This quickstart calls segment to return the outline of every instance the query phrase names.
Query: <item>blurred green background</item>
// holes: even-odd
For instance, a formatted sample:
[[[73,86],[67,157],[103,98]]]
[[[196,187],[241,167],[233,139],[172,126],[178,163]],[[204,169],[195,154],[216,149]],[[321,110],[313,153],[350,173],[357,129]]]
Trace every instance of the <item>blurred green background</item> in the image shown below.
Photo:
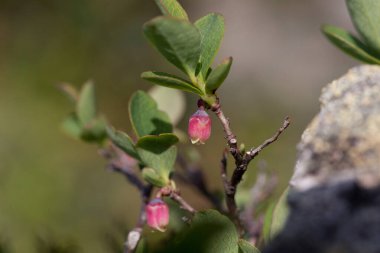
[[[127,112],[128,99],[135,89],[149,89],[150,85],[139,78],[141,72],[147,70],[169,71],[174,69],[151,48],[142,35],[141,27],[144,22],[160,13],[152,0],[0,0],[0,237],[10,242],[13,252],[34,252],[36,237],[78,243],[83,252],[101,253],[109,251],[105,244],[107,234],[123,234],[118,231],[133,227],[140,207],[138,192],[121,177],[104,169],[105,162],[98,156],[96,148],[71,139],[61,132],[60,123],[72,109],[71,105],[55,86],[63,80],[79,86],[89,78],[95,81],[100,109],[115,127],[130,130]],[[285,186],[292,172],[296,155],[296,145],[303,130],[318,110],[318,97],[323,86],[344,73],[348,68],[357,64],[328,43],[319,30],[321,24],[328,23],[352,29],[344,1],[312,0],[182,0],[193,21],[209,12],[220,12],[226,17],[226,34],[217,61],[228,56],[234,56],[234,64],[230,75],[219,94],[223,102],[223,107],[239,140],[248,146],[257,145],[274,133],[286,115],[291,115],[292,125],[276,144],[265,150],[257,160],[264,159],[270,168],[280,175],[280,189]],[[199,149],[203,157],[202,163],[211,189],[222,189],[219,177],[219,159],[225,144],[221,128],[214,117],[213,134],[211,140]],[[183,194],[197,209],[207,208],[207,202],[183,186]],[[188,110],[179,127],[186,129],[187,117],[196,110],[196,98],[187,94]],[[249,187],[255,176],[256,160],[252,164],[242,187]]]

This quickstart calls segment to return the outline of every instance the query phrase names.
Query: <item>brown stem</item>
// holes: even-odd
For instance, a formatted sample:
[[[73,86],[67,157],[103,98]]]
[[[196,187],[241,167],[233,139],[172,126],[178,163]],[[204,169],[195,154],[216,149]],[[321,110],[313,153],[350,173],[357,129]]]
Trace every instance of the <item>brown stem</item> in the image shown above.
[[[247,159],[251,160],[256,157],[259,153],[261,151],[266,147],[270,145],[271,143],[275,142],[278,138],[283,132],[290,124],[290,118],[288,117],[286,117],[283,123],[283,124],[272,137],[264,141],[261,145],[256,148],[253,148],[245,154],[247,155]]]
[[[146,213],[145,208],[149,201],[153,188],[152,184],[148,184],[140,191],[142,200],[139,217],[135,227],[128,233],[127,239],[125,243],[124,253],[133,253],[136,251],[139,240],[140,241],[143,229],[144,224],[145,226],[146,218]]]
[[[228,151],[224,150],[221,161],[221,176],[225,193],[226,197],[226,203],[229,214],[229,215],[235,224],[238,230],[239,234],[243,235],[244,231],[244,228],[239,216],[235,199],[236,189],[237,188],[232,187],[227,175],[227,152]]]
[[[239,216],[238,210],[235,198],[238,184],[242,181],[243,176],[245,173],[251,160],[252,160],[266,147],[278,139],[282,132],[289,126],[290,122],[287,116],[282,126],[276,133],[274,136],[268,139],[256,149],[253,148],[249,151],[243,154],[238,147],[238,143],[235,135],[231,130],[229,121],[222,111],[219,99],[217,99],[217,103],[210,108],[215,114],[217,116],[223,127],[231,155],[234,157],[235,163],[235,168],[233,172],[230,180],[227,179],[226,158],[225,154],[223,154],[222,165],[222,169],[221,173],[226,197],[226,204],[230,215],[232,219],[233,219],[242,235],[244,231],[241,226],[242,222]]]
[[[144,184],[142,180],[137,176],[132,167],[131,160],[126,154],[117,147],[110,142],[109,149],[100,150],[100,154],[109,161],[107,167],[109,169],[113,171],[121,174],[134,186],[135,186],[140,193],[142,202],[141,204],[140,213],[136,225],[128,234],[127,239],[124,245],[124,253],[134,253],[141,238],[143,227],[146,221],[146,217],[145,208],[149,201],[153,188],[152,184]]]
[[[232,155],[235,159],[236,161],[240,161],[242,157],[239,151],[236,135],[231,130],[229,121],[224,114],[221,108],[221,106],[218,98],[218,103],[211,108],[211,109],[216,115],[220,121],[223,127],[228,145],[230,150],[229,150]]]
[[[177,193],[173,191],[170,195],[170,198],[175,201],[184,209],[188,211],[193,214],[197,211],[189,204]]]

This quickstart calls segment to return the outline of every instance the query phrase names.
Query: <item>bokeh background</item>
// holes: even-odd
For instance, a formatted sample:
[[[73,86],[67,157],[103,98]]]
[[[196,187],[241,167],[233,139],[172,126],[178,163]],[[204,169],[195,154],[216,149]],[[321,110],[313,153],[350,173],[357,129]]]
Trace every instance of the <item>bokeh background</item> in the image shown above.
[[[109,252],[105,242],[108,235],[133,227],[140,206],[137,191],[125,182],[123,178],[104,169],[105,162],[97,155],[96,147],[71,139],[60,130],[60,123],[73,108],[55,86],[62,81],[73,83],[78,87],[89,78],[95,81],[100,109],[114,126],[126,130],[130,130],[127,112],[128,99],[135,89],[150,89],[150,85],[139,78],[141,71],[158,70],[170,72],[173,68],[151,48],[143,36],[141,27],[144,22],[160,13],[152,0],[0,0],[0,237],[9,243],[14,252],[39,252],[35,248],[36,238],[79,244],[82,251],[96,253]],[[343,0],[181,0],[193,21],[210,12],[220,12],[226,17],[226,33],[217,61],[228,56],[234,56],[234,64],[230,75],[220,92],[224,110],[232,122],[232,128],[247,146],[258,145],[278,128],[286,114],[292,117],[292,125],[276,144],[265,150],[259,158],[266,161],[269,169],[276,171],[280,177],[279,191],[284,188],[293,170],[296,154],[296,146],[302,132],[319,108],[318,97],[323,86],[344,73],[351,67],[358,64],[329,44],[320,31],[321,24],[327,23],[353,29]],[[215,119],[212,138],[206,145],[198,148],[202,156],[202,164],[211,189],[221,189],[218,170],[220,155],[225,144],[221,128]],[[182,194],[198,208],[206,208],[208,203],[185,187]],[[187,113],[179,126],[185,130],[187,118],[196,110],[195,97],[187,95]],[[254,180],[257,162],[253,162],[242,187],[249,187]]]

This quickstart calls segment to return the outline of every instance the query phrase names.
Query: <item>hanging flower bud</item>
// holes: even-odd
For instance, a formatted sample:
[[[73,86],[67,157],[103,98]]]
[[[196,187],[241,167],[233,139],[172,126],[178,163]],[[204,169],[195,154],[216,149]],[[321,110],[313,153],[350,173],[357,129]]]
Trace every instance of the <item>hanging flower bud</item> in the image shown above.
[[[201,106],[190,118],[189,120],[188,133],[192,143],[195,144],[204,144],[206,140],[210,137],[211,131],[211,120],[209,116],[205,110]]]
[[[154,198],[156,199],[151,200],[147,206],[146,204],[146,213],[147,223],[150,227],[159,231],[164,232],[169,222],[169,208],[168,206],[163,200],[159,198]]]

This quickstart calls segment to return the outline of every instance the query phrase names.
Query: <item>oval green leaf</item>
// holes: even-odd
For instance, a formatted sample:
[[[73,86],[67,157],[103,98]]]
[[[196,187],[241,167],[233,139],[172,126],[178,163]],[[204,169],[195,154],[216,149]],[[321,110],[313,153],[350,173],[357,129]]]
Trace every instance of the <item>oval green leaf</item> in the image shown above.
[[[106,138],[107,137],[106,130],[107,120],[103,117],[97,117],[92,120],[82,127],[81,136],[80,134],[81,139],[85,141],[90,142],[102,143]]]
[[[373,64],[380,64],[380,59],[376,58],[370,54],[370,50],[358,39],[343,29],[334,26],[328,25],[322,26],[322,31],[331,42],[336,46],[348,54],[357,59],[366,63]]]
[[[282,230],[283,226],[284,226],[289,213],[289,211],[287,203],[287,198],[289,191],[289,187],[287,187],[280,197],[278,201],[273,210],[271,226],[270,233],[270,239],[273,239],[276,234]]]
[[[212,209],[198,212],[194,215],[190,225],[182,234],[180,238],[176,238],[176,243],[171,244],[161,252],[171,252],[192,253],[196,252],[207,253],[238,253],[238,234],[234,225],[231,220],[217,211]]]
[[[174,166],[177,154],[177,150],[174,144],[178,142],[178,138],[173,134],[163,134],[159,135],[155,135],[145,136],[139,139],[136,145],[136,149],[142,162],[147,166],[155,170],[158,175],[165,179],[165,180],[169,178]]]
[[[194,25],[187,21],[168,17],[158,17],[146,23],[143,28],[146,36],[159,52],[170,62],[188,75],[193,82],[195,81],[195,71],[200,55],[200,48],[201,40],[199,31]]]
[[[173,129],[168,116],[165,112],[161,111],[157,108],[157,104],[148,94],[143,91],[136,91],[130,100],[129,107],[129,113],[132,126],[138,138],[147,135],[157,135],[161,133],[171,133]]]
[[[213,94],[217,90],[227,77],[229,73],[232,63],[233,59],[230,57],[226,59],[219,65],[213,70],[210,73],[206,83],[206,88],[207,92]]]
[[[239,249],[239,253],[260,253],[260,251],[250,243],[248,241],[241,239],[238,242]]]
[[[76,109],[77,116],[81,124],[84,125],[88,123],[96,117],[96,106],[95,89],[93,84],[91,81],[87,81],[89,82],[85,83],[81,90],[79,98]]]
[[[75,113],[72,113],[63,121],[62,126],[63,131],[70,136],[76,139],[79,139],[82,129],[82,127]]]
[[[201,36],[201,51],[200,58],[201,68],[200,72],[204,80],[210,67],[219,49],[222,40],[224,35],[224,18],[222,15],[215,13],[211,13],[196,21],[195,24],[199,31]]]
[[[174,0],[155,0],[156,3],[159,8],[164,15],[169,16],[170,16],[181,19],[188,20],[188,16],[186,12],[183,8],[179,3],[178,1]]]
[[[263,232],[262,230],[263,235],[264,243],[268,243],[270,241],[271,237],[270,232],[271,234],[271,227],[273,216],[273,212],[275,205],[276,207],[276,202],[272,202],[269,206],[265,212],[263,228]]]
[[[347,0],[346,2],[353,22],[356,28],[368,46],[370,48],[377,53],[377,56],[380,56],[380,0]]]
[[[169,178],[164,178],[159,175],[154,169],[146,167],[142,171],[142,175],[144,180],[152,185],[160,188],[165,186],[168,184],[169,180]]]
[[[140,160],[140,159],[135,149],[134,143],[133,142],[131,138],[125,133],[121,131],[116,130],[113,128],[109,126],[107,126],[106,130],[108,136],[112,142],[112,143],[125,152],[132,157],[136,158],[136,159]]]
[[[58,85],[58,88],[73,102],[77,102],[79,98],[79,93],[76,88],[72,85],[68,83],[62,83]]]
[[[199,95],[203,95],[202,91],[191,83],[186,80],[176,76],[162,72],[156,72],[149,71],[141,73],[141,78],[162,86],[181,90],[188,92],[194,93]]]

